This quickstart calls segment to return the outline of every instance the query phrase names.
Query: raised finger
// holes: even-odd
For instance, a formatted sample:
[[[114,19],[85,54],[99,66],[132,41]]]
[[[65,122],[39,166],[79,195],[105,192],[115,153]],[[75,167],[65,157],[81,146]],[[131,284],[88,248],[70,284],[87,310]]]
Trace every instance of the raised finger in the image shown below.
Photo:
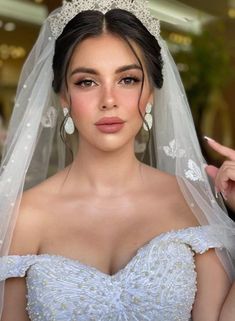
[[[211,147],[220,154],[226,157],[231,160],[235,160],[235,150],[232,149],[220,144],[214,140],[206,136],[204,136],[205,140],[207,141],[210,146]]]

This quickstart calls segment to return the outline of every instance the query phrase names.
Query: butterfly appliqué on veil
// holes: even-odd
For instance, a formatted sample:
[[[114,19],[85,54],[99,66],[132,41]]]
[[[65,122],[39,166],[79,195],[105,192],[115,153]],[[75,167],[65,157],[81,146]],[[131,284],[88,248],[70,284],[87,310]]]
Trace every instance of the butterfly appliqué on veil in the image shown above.
[[[169,146],[163,146],[163,149],[166,155],[171,157],[173,158],[180,157],[178,158],[184,157],[186,153],[184,149],[181,149],[177,147],[175,139],[173,139],[169,144]]]
[[[52,106],[51,106],[46,113],[42,118],[41,122],[44,127],[49,128],[54,128],[56,124],[57,117],[57,113],[56,109]]]
[[[196,163],[196,162],[191,159],[189,159],[187,163],[187,170],[186,168],[184,172],[186,177],[192,181],[199,181],[203,182],[204,181],[201,169],[200,168]],[[181,158],[186,157],[186,151],[183,149],[178,147],[174,138],[169,144],[168,146],[163,146],[163,149],[166,155],[174,159],[177,158]]]

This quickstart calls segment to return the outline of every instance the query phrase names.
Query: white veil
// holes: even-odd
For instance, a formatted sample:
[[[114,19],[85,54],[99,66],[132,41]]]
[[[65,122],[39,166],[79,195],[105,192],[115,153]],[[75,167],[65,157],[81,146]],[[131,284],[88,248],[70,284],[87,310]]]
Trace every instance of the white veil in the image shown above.
[[[60,8],[51,14],[42,27],[39,37],[23,68],[18,87],[15,104],[9,129],[7,141],[0,170],[0,256],[8,255],[9,248],[18,212],[23,190],[42,181],[49,175],[65,167],[65,147],[60,138],[60,127],[63,117],[58,97],[54,92],[52,88],[53,73],[52,68],[52,62],[56,40],[51,30],[50,24],[51,18],[61,12]],[[211,224],[212,232],[224,245],[225,251],[216,251],[229,275],[234,278],[235,269],[234,265],[235,253],[235,223],[229,219],[224,208],[213,195],[204,167],[205,161],[202,156],[196,134],[190,110],[182,83],[176,66],[169,52],[166,44],[159,35],[159,29],[154,33],[153,27],[157,26],[156,22],[149,29],[156,37],[160,44],[164,65],[164,83],[162,89],[155,89],[156,95],[153,111],[154,122],[152,135],[154,142],[150,147],[149,153],[152,157],[151,164],[161,170],[176,175],[181,189],[185,198],[201,225]],[[127,3],[131,12],[132,1],[112,1],[106,0],[107,7],[102,9],[107,11],[109,2],[117,8],[121,8],[120,3]],[[0,316],[2,311],[4,290],[4,282],[0,282]],[[80,1],[84,7],[84,10],[90,9],[89,4],[94,0]],[[142,9],[144,1],[136,0],[137,6],[139,2]],[[57,159],[57,167],[53,166]]]
[[[161,39],[159,42],[162,49],[162,54],[164,63],[163,72],[164,82],[163,86],[160,90],[156,89],[156,106],[154,109],[154,129],[153,134],[157,168],[177,176],[178,183],[185,198],[192,211],[201,225],[211,224],[214,236],[221,241],[226,250],[216,250],[218,255],[222,262],[231,279],[235,278],[235,224],[228,216],[222,199],[217,199],[212,192],[214,189],[208,179],[205,169],[206,162],[202,155],[186,94],[177,68],[165,42]]]
[[[52,82],[53,78],[52,65],[55,44],[55,40],[51,35],[51,29],[47,19],[42,28],[36,43],[24,65],[19,82],[12,116],[9,127],[7,139],[2,159],[0,170],[0,255],[4,256],[8,254],[13,231],[16,221],[23,190],[35,185],[43,180],[48,176],[49,172],[55,172],[65,167],[65,147],[59,136],[59,128],[63,118],[62,110],[59,106],[59,100],[52,90]],[[0,316],[2,312],[2,308],[4,288],[4,282],[0,282]],[[58,159],[56,168],[52,167],[55,163],[54,159]],[[52,148],[54,144],[58,148]]]

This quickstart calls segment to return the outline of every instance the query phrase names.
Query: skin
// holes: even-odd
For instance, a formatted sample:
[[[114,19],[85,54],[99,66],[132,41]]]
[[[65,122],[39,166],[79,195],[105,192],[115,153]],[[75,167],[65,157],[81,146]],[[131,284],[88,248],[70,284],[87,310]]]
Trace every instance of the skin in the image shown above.
[[[208,144],[213,150],[217,152],[221,155],[227,158],[227,160],[223,162],[222,166],[220,168],[210,165],[205,168],[209,176],[211,176],[214,182],[217,192],[221,192],[227,204],[235,211],[235,152],[234,150],[220,144],[212,139],[207,139]]]
[[[221,192],[227,204],[235,211],[235,150],[222,145],[211,138],[207,139],[208,144],[213,150],[217,152],[221,155],[227,158],[220,168],[213,166],[209,165],[206,169],[207,173],[211,176],[214,181],[215,186],[218,192]],[[220,321],[235,321],[235,282],[227,297],[224,305],[222,311],[220,318]]]
[[[138,64],[138,60],[125,42],[116,36],[105,33],[99,37],[87,39],[77,46],[70,63],[67,77],[68,91],[61,93],[61,106],[68,106],[71,99],[71,115],[80,134],[79,149],[73,164],[24,194],[11,245],[10,253],[19,255],[48,253],[60,255],[78,260],[107,274],[113,275],[126,266],[134,256],[139,248],[161,233],[198,225],[179,188],[176,178],[139,162],[134,155],[134,138],[143,124],[137,108],[141,84],[125,78],[141,78],[142,74],[138,68],[116,73],[120,67]],[[195,255],[195,261],[198,278],[198,289],[193,310],[193,321],[217,321],[221,307],[230,285],[227,277],[213,249],[201,255]],[[25,278],[15,278],[6,281],[3,321],[28,321],[25,309],[25,301],[24,297],[26,293]],[[126,122],[122,130],[114,134],[106,134],[99,132],[94,123],[104,116],[119,116]],[[142,61],[146,80],[140,102],[140,111],[144,113],[147,103],[153,101],[153,91],[149,83],[141,50],[133,43],[137,53]],[[75,72],[80,67],[96,69],[96,74]],[[13,304],[18,307],[15,311],[11,308]]]
[[[222,310],[220,318],[220,321],[234,321],[235,319],[235,283],[234,283],[231,290],[230,291],[228,296],[227,297]]]

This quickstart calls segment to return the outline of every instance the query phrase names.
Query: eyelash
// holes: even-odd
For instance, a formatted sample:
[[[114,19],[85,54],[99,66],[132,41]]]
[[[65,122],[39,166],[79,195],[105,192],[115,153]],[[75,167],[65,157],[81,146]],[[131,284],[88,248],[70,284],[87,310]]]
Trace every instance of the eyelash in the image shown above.
[[[88,82],[89,83],[93,83],[91,82],[96,83],[93,80],[89,79],[85,79],[80,81],[79,81],[75,83],[76,86],[86,88],[93,87],[88,85],[89,86],[83,85]],[[136,77],[125,77],[120,81],[126,80],[127,80],[127,79],[132,81],[133,82],[126,85],[133,85],[138,83],[142,80]]]

